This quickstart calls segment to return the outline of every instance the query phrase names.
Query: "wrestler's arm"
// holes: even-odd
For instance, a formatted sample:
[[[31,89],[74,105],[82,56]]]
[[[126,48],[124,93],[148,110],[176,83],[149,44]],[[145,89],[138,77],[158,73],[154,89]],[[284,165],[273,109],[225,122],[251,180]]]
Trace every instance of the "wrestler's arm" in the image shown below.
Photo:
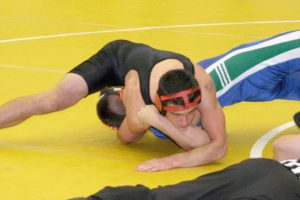
[[[202,67],[196,66],[195,69],[196,78],[200,85],[202,93],[202,100],[199,105],[199,109],[201,114],[201,123],[203,128],[210,138],[211,140],[209,144],[194,149],[189,153],[195,156],[195,164],[198,165],[206,164],[217,160],[221,158],[226,155],[227,149],[227,142],[225,122],[225,118],[223,110],[220,105],[216,97],[216,89],[214,83],[209,75],[204,71]],[[197,159],[197,154],[201,152],[201,156]],[[193,158],[191,161],[193,162]]]
[[[30,117],[34,115],[40,115],[48,113],[65,109],[75,104],[84,97],[88,95],[88,87],[84,79],[79,75],[72,73],[67,73],[62,79],[55,87],[47,91],[32,95],[20,97],[12,100],[0,106],[0,128],[3,128],[16,125],[24,121]]]
[[[193,124],[184,129],[179,129],[174,126],[167,118],[159,113],[157,109],[154,105],[147,105],[141,109],[138,113],[139,118],[146,123],[151,125],[151,126],[156,128],[166,135],[170,137],[175,143],[185,150],[190,150],[208,143],[210,142],[210,139],[206,132],[200,127],[197,126],[200,120],[199,112],[195,111],[194,122]]]
[[[137,72],[133,70],[131,70],[131,71],[127,73],[125,80],[124,99],[124,103],[126,110],[126,116],[118,130],[118,138],[124,143],[131,143],[135,142],[141,138],[149,127],[149,125],[143,123],[139,118],[137,114],[138,112],[145,104],[141,95],[139,83],[139,78]]]
[[[202,101],[199,106],[199,109],[201,113],[201,121],[203,129],[207,133],[210,138],[210,142],[204,145],[195,148],[189,151],[184,152],[161,158],[147,161],[136,168],[136,170],[141,171],[152,171],[165,170],[173,168],[185,167],[189,167],[206,164],[217,160],[221,158],[226,154],[227,148],[227,144],[225,124],[225,119],[224,114],[216,98],[215,92],[215,88],[213,83],[209,76],[201,68],[200,71],[196,69],[199,78],[196,79],[199,81],[202,92]]]

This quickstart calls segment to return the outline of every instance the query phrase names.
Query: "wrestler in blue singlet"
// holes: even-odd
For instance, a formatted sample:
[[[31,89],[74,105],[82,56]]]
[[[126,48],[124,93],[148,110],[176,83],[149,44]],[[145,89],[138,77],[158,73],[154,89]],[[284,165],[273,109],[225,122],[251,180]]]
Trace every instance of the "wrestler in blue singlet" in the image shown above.
[[[267,39],[242,45],[241,45],[222,55],[212,58],[200,61],[198,64],[205,69],[208,74],[212,77],[217,89],[217,98],[222,106],[228,106],[243,101],[268,101],[276,99],[300,100],[300,30],[281,34]]]
[[[224,54],[198,62],[199,65],[204,68],[214,81],[217,91],[217,97],[222,107],[231,105],[243,101],[268,101],[276,99],[300,100],[300,30],[285,33],[266,39],[241,45],[231,50]],[[150,129],[158,138],[169,138],[164,134],[154,128]]]

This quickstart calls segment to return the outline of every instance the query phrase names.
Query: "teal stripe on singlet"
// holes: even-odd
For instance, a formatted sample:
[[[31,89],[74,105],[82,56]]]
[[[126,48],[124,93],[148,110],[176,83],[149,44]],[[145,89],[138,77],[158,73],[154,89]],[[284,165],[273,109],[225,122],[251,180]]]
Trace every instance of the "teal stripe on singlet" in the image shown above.
[[[229,73],[231,78],[234,79],[244,72],[256,65],[262,62],[280,54],[296,48],[300,47],[300,39],[296,40],[295,40],[274,45],[251,51],[242,53],[229,59],[225,61],[225,64]],[[240,67],[235,67],[238,66]]]
[[[209,74],[213,80],[216,87],[217,92],[218,91],[222,89],[223,87],[221,83],[221,82],[220,78],[216,72],[215,68],[214,70],[211,70],[213,71]]]
[[[298,40],[294,40],[273,45],[257,49],[256,49],[241,53],[229,58],[224,62],[225,68],[228,72],[230,80],[233,80],[249,69],[264,61],[276,56],[280,54],[300,47],[300,39],[296,39]],[[226,75],[218,73],[216,68],[211,71],[210,75],[215,82],[217,91],[220,91],[223,87],[227,85],[225,81],[228,80]],[[220,71],[221,66],[218,66]]]

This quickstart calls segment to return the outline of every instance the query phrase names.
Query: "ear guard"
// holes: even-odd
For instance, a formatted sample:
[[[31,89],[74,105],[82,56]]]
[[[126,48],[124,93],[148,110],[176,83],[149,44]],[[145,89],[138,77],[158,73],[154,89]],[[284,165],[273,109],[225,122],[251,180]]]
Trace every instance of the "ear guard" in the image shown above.
[[[168,111],[175,112],[184,110],[188,109],[197,105],[201,102],[201,92],[200,87],[195,87],[197,88],[192,88],[184,90],[174,94],[167,95],[163,95],[159,96],[156,94],[154,103],[160,112],[161,111]],[[176,100],[183,102],[179,104],[173,103]]]
[[[124,87],[120,86],[116,87],[112,87],[106,88],[102,90],[101,89],[100,95],[98,101],[105,96],[110,95],[117,95],[119,96],[121,100],[123,100],[124,92]]]

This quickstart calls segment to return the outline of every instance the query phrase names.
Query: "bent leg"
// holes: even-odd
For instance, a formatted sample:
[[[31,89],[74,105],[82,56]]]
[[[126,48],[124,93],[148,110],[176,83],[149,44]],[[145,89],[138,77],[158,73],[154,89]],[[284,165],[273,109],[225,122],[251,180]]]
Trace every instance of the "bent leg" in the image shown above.
[[[268,39],[239,46],[224,54],[216,57],[201,61],[199,63],[212,78],[216,86],[218,100],[222,106],[228,106],[243,101],[268,101],[276,99],[300,100],[300,90],[299,92],[300,85],[299,76],[296,72],[300,72],[300,31],[295,31],[293,32],[285,33]]]
[[[4,128],[18,124],[22,122],[28,118],[34,115],[39,115],[61,110],[62,110],[75,104],[81,99],[85,97],[88,93],[88,89],[86,83],[82,77],[76,74],[69,73],[65,75],[61,81],[51,90],[36,94],[17,98],[10,101],[0,106],[0,128]]]

